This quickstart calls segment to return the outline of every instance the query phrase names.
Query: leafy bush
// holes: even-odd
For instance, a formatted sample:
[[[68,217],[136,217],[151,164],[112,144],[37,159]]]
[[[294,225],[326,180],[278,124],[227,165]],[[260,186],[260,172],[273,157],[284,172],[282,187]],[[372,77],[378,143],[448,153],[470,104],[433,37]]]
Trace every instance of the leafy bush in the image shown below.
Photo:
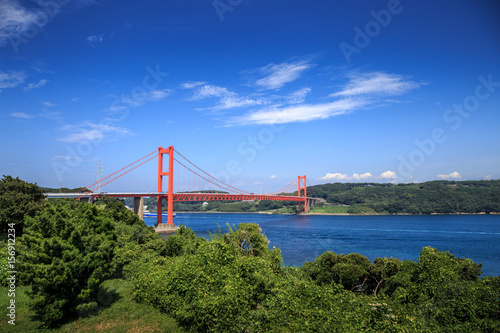
[[[27,281],[32,284],[32,290],[30,294],[33,298],[31,307],[38,317],[49,325],[59,322],[67,316],[80,310],[88,311],[95,307],[95,301],[100,283],[111,276],[112,262],[116,237],[114,220],[107,214],[97,207],[91,204],[64,202],[47,202],[43,212],[32,218],[28,217],[25,221],[25,232],[20,242],[20,257],[21,271],[25,273]]]
[[[4,175],[0,182],[0,234],[5,234],[8,228],[8,223],[15,223],[15,227],[17,236],[21,236],[23,230],[24,220],[25,216],[34,217],[36,213],[43,209],[44,200],[43,190],[35,184],[20,180],[18,177],[14,178]]]

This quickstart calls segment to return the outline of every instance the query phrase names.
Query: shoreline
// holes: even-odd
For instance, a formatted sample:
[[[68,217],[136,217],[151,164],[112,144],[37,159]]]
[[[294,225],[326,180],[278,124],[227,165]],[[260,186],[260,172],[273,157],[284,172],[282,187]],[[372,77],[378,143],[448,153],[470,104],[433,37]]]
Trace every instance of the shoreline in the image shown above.
[[[484,213],[486,212],[474,213],[442,213],[420,214],[399,213],[393,214],[360,214],[338,213],[318,213],[320,212],[312,213],[301,213],[297,214],[287,213],[277,213],[268,211],[250,212],[230,212],[208,211],[203,212],[197,211],[179,211],[175,214],[252,214],[275,215],[289,215],[312,216],[422,216],[443,215],[500,215],[500,212],[492,212],[489,214]]]

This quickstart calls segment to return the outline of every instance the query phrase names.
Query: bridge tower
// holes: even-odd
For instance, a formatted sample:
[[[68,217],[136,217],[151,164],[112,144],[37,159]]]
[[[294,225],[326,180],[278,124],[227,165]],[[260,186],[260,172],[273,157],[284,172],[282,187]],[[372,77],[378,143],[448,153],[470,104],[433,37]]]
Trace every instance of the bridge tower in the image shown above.
[[[162,193],[163,181],[163,176],[168,176],[168,191],[167,195],[168,207],[168,215],[167,224],[173,225],[173,169],[174,155],[173,157],[174,149],[173,145],[168,147],[170,148],[165,149],[162,147],[158,147],[158,193]],[[161,226],[162,220],[162,201],[165,196],[158,196],[157,201],[157,224]],[[168,172],[163,171],[163,154],[169,154]]]
[[[301,190],[304,190],[304,212],[308,213],[307,212],[307,184],[306,175],[302,176],[299,175],[298,178],[298,196],[301,197]],[[301,203],[299,200],[298,207],[298,211],[300,214],[301,210]]]

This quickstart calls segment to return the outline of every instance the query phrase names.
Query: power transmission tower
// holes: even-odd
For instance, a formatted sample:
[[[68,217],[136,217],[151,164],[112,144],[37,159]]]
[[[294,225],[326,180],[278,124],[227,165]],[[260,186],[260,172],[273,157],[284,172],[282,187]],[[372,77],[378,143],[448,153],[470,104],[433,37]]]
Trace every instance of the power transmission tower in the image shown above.
[[[101,185],[102,173],[103,169],[102,167],[102,163],[99,159],[97,167],[97,175],[98,189],[98,193],[101,193]]]

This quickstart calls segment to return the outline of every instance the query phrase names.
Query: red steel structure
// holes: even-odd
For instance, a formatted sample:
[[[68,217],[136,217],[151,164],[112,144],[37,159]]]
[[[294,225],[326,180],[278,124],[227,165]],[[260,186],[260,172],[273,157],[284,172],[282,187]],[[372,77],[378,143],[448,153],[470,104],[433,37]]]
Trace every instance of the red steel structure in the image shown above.
[[[167,224],[173,224],[173,201],[231,201],[254,200],[293,201],[298,202],[298,213],[302,212],[301,203],[304,203],[304,212],[308,211],[307,184],[306,176],[300,176],[283,188],[277,191],[267,194],[256,194],[243,191],[225,183],[207,173],[190,161],[176,150],[177,155],[186,161],[181,162],[174,157],[174,146],[170,146],[167,148],[160,147],[156,150],[136,161],[102,179],[104,181],[113,176],[115,177],[100,186],[90,190],[97,182],[84,189],[91,191],[86,193],[80,192],[75,200],[77,200],[85,196],[100,197],[104,195],[112,197],[157,197],[157,224],[162,224],[162,203],[165,198],[168,204],[168,213]],[[157,193],[91,193],[153,159],[156,157],[157,152],[158,162],[158,182]],[[180,190],[180,183],[177,188],[177,193],[174,193],[174,162],[177,162],[179,167],[183,168],[182,176],[183,180],[182,192]],[[296,180],[298,184],[298,196],[280,195],[292,190],[295,185]],[[167,193],[163,192],[163,177],[168,176]],[[168,170],[164,172],[164,155],[168,154]],[[185,189],[186,171],[188,172],[188,181],[187,188],[188,192],[184,192]],[[217,188],[219,190],[206,190],[206,185]],[[196,184],[203,189],[198,192],[195,191]],[[193,174],[193,192],[191,189],[191,174]],[[181,174],[178,172],[178,183],[179,183]],[[122,171],[124,172],[117,176],[114,175]],[[196,183],[196,176],[198,176],[198,183]],[[220,193],[222,189],[226,193]],[[226,192],[234,192],[234,194],[230,194]],[[190,163],[193,167],[188,167]],[[135,166],[132,165],[142,162]]]
[[[158,149],[158,193],[162,193],[163,176],[168,176],[168,193],[167,197],[168,203],[168,217],[167,224],[173,224],[173,178],[174,146],[169,146],[168,150],[160,146]],[[164,196],[157,196],[157,223],[162,224],[162,203]],[[163,157],[164,153],[169,155],[169,168],[168,172],[163,172]]]
[[[301,191],[303,188],[304,192],[304,198],[307,198],[307,182],[306,175],[302,176],[299,175],[298,178],[298,197],[301,197]],[[300,214],[301,208],[301,203],[299,200],[298,205],[298,211]],[[307,212],[307,201],[304,205],[304,212],[308,213]]]

